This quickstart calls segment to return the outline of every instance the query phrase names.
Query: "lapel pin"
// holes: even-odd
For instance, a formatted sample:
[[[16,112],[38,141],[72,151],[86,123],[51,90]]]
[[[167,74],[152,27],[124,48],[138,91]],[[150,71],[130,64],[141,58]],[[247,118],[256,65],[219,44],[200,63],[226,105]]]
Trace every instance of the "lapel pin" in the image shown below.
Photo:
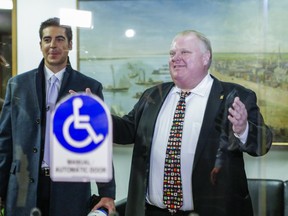
[[[222,101],[224,99],[224,95],[221,95],[220,98]]]

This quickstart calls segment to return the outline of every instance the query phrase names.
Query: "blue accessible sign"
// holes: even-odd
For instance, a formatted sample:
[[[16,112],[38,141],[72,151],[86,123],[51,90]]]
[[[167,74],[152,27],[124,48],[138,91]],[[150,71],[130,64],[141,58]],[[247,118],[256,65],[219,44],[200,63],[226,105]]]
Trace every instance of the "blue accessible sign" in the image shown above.
[[[58,103],[52,117],[52,142],[50,150],[51,165],[50,169],[52,181],[84,182],[94,180],[100,182],[109,182],[112,178],[112,122],[109,110],[102,100],[102,99],[94,95],[82,93],[78,93],[66,97]]]

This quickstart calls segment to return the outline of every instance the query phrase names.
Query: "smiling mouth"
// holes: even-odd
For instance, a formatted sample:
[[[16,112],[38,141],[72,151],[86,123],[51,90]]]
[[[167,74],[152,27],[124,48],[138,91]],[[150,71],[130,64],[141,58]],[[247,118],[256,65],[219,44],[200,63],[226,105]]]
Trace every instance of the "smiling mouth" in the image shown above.
[[[59,53],[49,53],[49,55],[51,58],[55,58],[60,55],[59,54]]]
[[[186,66],[184,65],[174,65],[173,68],[184,68]]]

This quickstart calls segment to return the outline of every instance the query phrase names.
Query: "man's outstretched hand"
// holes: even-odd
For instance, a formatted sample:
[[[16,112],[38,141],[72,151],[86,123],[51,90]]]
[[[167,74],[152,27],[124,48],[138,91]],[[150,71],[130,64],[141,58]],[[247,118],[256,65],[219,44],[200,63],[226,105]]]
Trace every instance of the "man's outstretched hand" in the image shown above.
[[[92,93],[90,88],[86,88],[85,91],[85,93],[89,94],[93,94]],[[73,94],[77,93],[77,92],[73,90],[69,90],[69,94]]]

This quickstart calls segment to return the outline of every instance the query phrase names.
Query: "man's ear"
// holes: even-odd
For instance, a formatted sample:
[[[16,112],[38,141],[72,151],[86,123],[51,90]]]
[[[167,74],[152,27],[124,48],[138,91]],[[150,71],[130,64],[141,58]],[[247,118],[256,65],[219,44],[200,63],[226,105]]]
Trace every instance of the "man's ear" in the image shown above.
[[[73,48],[72,44],[73,46],[72,39],[69,43],[69,47],[68,45],[70,51],[71,49],[72,51],[72,46]]]
[[[203,61],[204,65],[208,65],[210,60],[210,57],[211,55],[209,51],[206,51],[203,55]]]

